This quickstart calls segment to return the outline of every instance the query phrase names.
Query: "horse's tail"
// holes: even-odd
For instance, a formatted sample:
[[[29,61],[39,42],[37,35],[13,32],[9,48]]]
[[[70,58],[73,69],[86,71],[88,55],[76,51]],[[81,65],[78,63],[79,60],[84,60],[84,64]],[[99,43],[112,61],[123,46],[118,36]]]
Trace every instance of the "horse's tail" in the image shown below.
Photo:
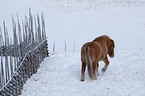
[[[94,76],[93,75],[92,67],[93,69],[92,65],[92,61],[90,55],[90,47],[88,46],[86,47],[85,58],[86,62],[88,71],[88,74],[91,79],[93,79]]]

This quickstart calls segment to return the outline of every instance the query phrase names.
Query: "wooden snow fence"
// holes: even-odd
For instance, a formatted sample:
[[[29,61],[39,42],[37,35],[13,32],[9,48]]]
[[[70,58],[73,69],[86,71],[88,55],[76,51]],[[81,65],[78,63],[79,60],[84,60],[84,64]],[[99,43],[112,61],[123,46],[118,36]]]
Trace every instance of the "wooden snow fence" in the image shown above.
[[[23,30],[21,30],[21,25],[20,25],[18,16],[17,14],[18,28],[16,31],[16,25],[15,21],[12,15],[13,33],[13,38],[14,38],[13,43],[12,45],[12,41],[9,37],[6,26],[5,27],[5,22],[3,22],[4,28],[4,41],[2,31],[0,26],[0,54],[1,58],[0,71],[0,96],[16,96],[20,95],[23,88],[23,84],[34,74],[38,71],[37,70],[39,67],[44,58],[49,56],[48,49],[48,45],[45,32],[45,25],[43,12],[41,15],[41,19],[37,13],[37,16],[32,16],[30,9],[29,10],[29,18],[25,17],[25,25],[24,23],[22,24]],[[22,33],[23,31],[23,35]]]

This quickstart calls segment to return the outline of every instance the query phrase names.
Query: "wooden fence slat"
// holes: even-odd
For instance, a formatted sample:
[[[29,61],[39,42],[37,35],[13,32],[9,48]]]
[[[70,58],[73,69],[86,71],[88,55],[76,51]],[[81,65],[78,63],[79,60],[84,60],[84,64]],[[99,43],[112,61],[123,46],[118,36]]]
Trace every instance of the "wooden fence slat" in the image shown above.
[[[2,47],[0,49],[0,51],[2,56],[1,57],[1,64],[0,77],[0,84],[1,84],[0,88],[2,88],[2,85],[6,84],[4,83],[4,79],[1,78],[4,78],[4,72],[3,68],[4,70],[3,63],[3,52]],[[1,46],[3,46],[3,43],[2,45],[3,41],[1,28],[0,26],[0,46]]]

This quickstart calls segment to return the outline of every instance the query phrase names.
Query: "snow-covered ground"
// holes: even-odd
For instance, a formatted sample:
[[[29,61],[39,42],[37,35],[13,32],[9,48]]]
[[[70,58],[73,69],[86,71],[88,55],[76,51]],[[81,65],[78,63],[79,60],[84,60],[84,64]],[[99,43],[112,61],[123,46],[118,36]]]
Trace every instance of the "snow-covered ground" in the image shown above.
[[[33,14],[41,13],[42,10],[45,14],[46,32],[49,42],[49,48],[51,53],[50,57],[46,58],[39,69],[37,74],[33,75],[26,83],[22,92],[22,96],[82,96],[144,96],[145,94],[145,43],[144,45],[145,37],[145,0],[1,0],[0,7],[0,25],[2,28],[2,21],[5,20],[7,25],[10,36],[12,36],[12,22],[11,18],[12,12],[16,19],[16,12],[18,12],[20,21],[26,15],[28,15],[28,10],[30,6]],[[81,82],[80,79],[81,62],[80,59],[80,48],[85,42],[90,41],[99,36],[104,34],[109,35],[115,42],[115,57],[110,59],[110,64],[107,71],[103,74],[100,73],[98,79],[93,81],[89,79],[87,71],[85,77],[85,82]],[[54,40],[55,40],[56,52],[52,52]],[[105,63],[100,62],[100,72]],[[66,52],[64,52],[65,45],[64,41],[66,41]],[[73,52],[74,46],[75,41],[75,52]]]
[[[117,51],[114,59],[110,59],[110,64],[107,71],[103,74],[101,72],[102,67],[104,66],[104,62],[100,62],[100,66],[99,69],[100,75],[97,80],[90,80],[87,73],[86,73],[85,77],[85,81],[83,82],[80,81],[80,73],[81,67],[80,54],[78,53],[59,53],[52,55],[48,58],[45,59],[38,71],[37,74],[33,75],[31,79],[29,79],[24,87],[22,96],[74,96],[144,96],[145,94],[145,69],[144,71],[145,66],[144,61],[145,63],[144,53],[145,51],[141,50],[123,50],[121,51]]]

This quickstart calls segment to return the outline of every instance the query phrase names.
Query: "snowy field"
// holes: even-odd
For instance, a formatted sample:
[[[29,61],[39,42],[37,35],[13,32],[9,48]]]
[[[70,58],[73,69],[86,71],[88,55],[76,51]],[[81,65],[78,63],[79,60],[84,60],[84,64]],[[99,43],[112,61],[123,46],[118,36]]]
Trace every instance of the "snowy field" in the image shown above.
[[[45,18],[47,36],[49,41],[50,57],[46,58],[39,69],[38,68],[38,73],[33,75],[26,83],[22,92],[22,96],[82,96],[145,96],[145,37],[145,0],[1,0],[0,7],[0,26],[3,27],[3,20],[5,20],[10,36],[12,36],[12,21],[11,19],[12,13],[16,19],[16,11],[18,14],[21,21],[26,14],[28,17],[28,10],[30,6],[33,14],[44,12]],[[85,77],[85,81],[83,82],[80,81],[80,74],[81,66],[80,55],[80,51],[81,47],[84,43],[92,40],[101,35],[109,35],[115,42],[115,57],[110,59],[110,64],[107,71],[103,75],[100,71],[104,65],[103,61],[99,63],[100,65],[99,69],[100,75],[97,80],[93,81],[89,79],[87,72],[86,71]],[[56,52],[52,52],[54,40],[56,47]],[[64,40],[66,43],[66,52],[64,52],[65,46]],[[75,52],[73,52],[74,48],[74,42],[75,44]]]
[[[144,96],[145,94],[145,72],[144,68],[145,68],[144,62],[145,62],[144,56],[144,51],[142,50],[126,50],[122,51],[117,51],[114,59],[110,59],[110,64],[107,71],[103,74],[102,75],[101,70],[103,67],[104,63],[102,62],[101,61],[99,69],[100,75],[97,80],[93,81],[89,79],[87,72],[85,76],[85,81],[83,82],[80,81],[80,73],[81,67],[80,69],[81,64],[80,59],[80,54],[78,53],[71,53],[73,54],[68,53],[58,54],[52,55],[43,62],[41,68],[39,68],[38,73],[32,76],[32,78],[27,81],[26,85],[24,85],[23,93],[22,96]]]

